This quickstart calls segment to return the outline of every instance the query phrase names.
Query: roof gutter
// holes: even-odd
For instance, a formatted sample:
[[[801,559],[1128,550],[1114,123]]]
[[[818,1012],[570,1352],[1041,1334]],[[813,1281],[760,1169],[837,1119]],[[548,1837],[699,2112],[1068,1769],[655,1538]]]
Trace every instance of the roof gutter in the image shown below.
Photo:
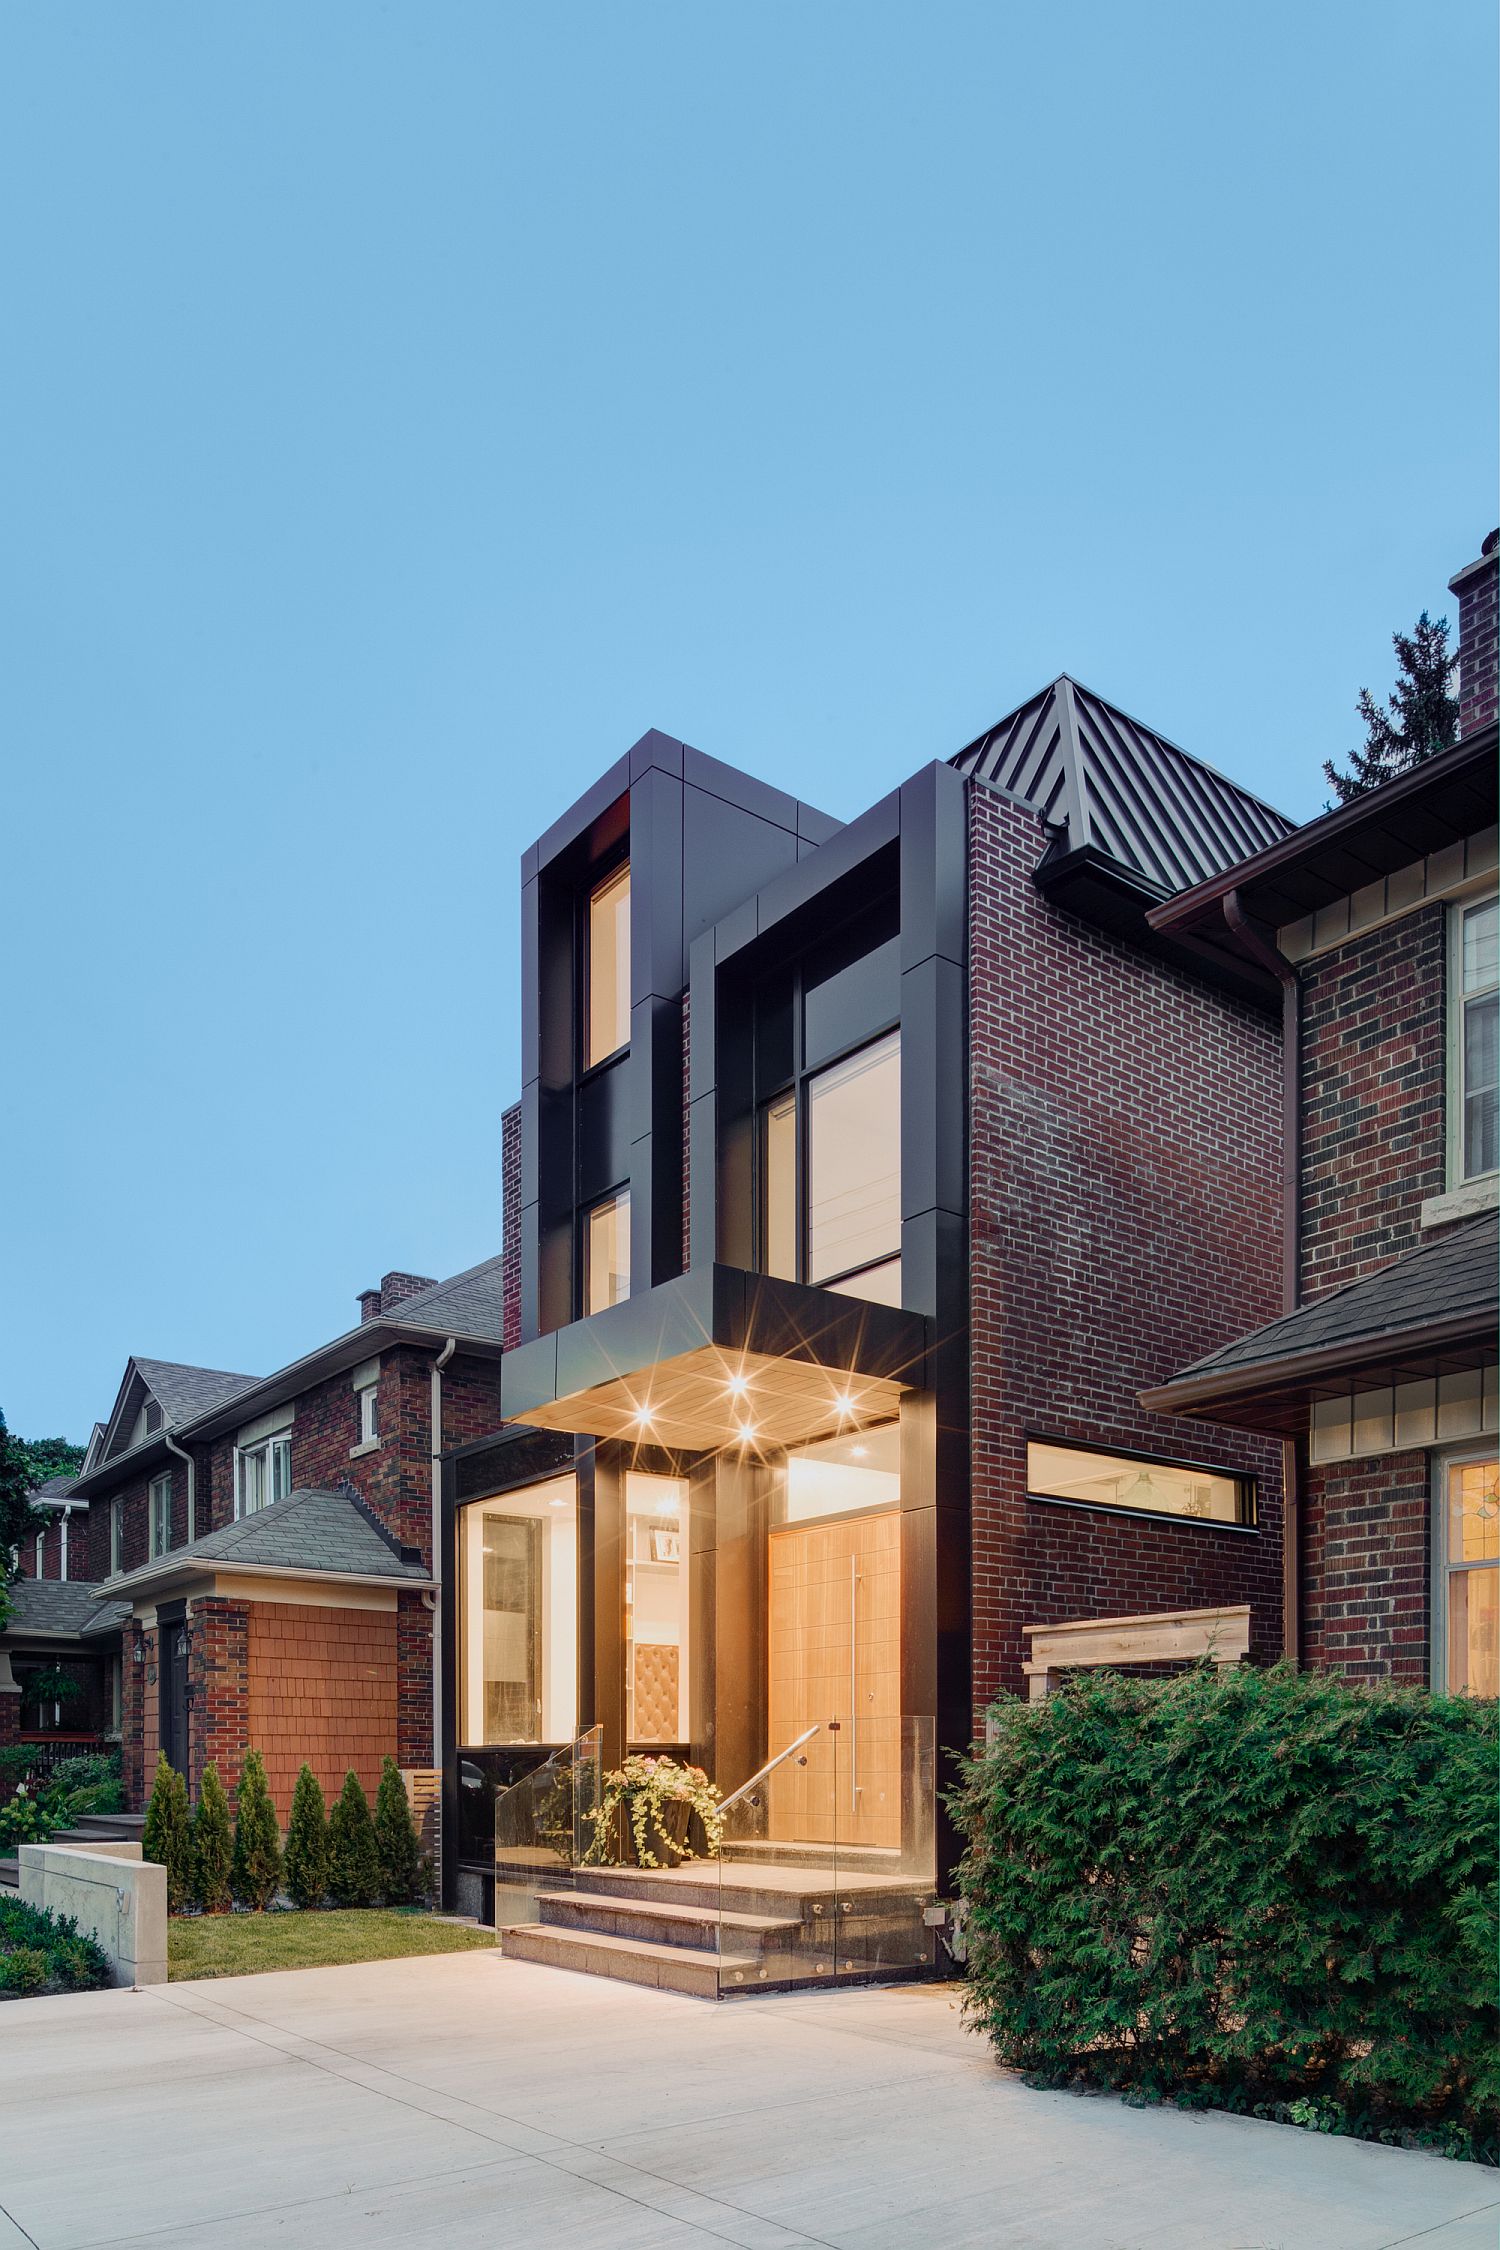
[[[457,1350],[457,1337],[450,1335],[432,1362],[430,1374],[430,1440],[431,1522],[429,1566],[433,1591],[427,1602],[431,1618],[432,1654],[432,1726],[431,1765],[435,1770],[442,1761],[442,1737],[441,1733],[444,1651],[443,1646],[441,1589],[443,1573],[442,1558],[441,1462],[443,1438],[443,1372]]]
[[[186,1516],[189,1544],[197,1537],[195,1497],[195,1464],[193,1458],[174,1438],[169,1429],[164,1428],[162,1435],[170,1453],[185,1463],[187,1468],[187,1503]]]
[[[1495,1335],[1495,1317],[1492,1310],[1469,1310],[1442,1320],[1425,1321],[1416,1326],[1366,1335],[1339,1343],[1290,1352],[1223,1370],[1207,1370],[1137,1394],[1148,1411],[1172,1414],[1194,1413],[1231,1419],[1235,1402],[1272,1392],[1358,1374],[1361,1370],[1450,1351],[1489,1348]]]

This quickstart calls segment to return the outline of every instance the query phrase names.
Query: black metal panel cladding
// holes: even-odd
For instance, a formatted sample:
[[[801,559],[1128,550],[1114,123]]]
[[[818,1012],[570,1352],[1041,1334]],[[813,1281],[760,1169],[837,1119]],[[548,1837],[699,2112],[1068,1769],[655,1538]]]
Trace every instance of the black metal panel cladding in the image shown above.
[[[602,1193],[629,1188],[633,1293],[672,1277],[682,1265],[682,1010],[691,942],[743,899],[839,831],[831,818],[653,729],[523,856],[521,1336],[526,1341],[566,1325],[579,1310],[578,1212]],[[591,1075],[580,1069],[580,920],[591,884],[627,851],[631,864],[631,1042],[619,1061]]]

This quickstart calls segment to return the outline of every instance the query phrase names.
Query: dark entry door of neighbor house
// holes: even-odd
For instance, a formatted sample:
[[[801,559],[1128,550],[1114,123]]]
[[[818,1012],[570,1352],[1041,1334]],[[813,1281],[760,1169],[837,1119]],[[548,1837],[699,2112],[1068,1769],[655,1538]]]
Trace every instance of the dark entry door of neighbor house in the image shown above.
[[[174,1617],[159,1613],[159,1712],[160,1748],[175,1770],[186,1773],[188,1750],[188,1627],[180,1609]]]

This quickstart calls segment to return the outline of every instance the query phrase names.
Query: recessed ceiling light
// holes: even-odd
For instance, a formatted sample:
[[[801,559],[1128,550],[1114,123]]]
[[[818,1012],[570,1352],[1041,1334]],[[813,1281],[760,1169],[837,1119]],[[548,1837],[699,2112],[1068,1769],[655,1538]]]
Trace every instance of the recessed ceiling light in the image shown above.
[[[868,1457],[869,1451],[868,1445],[858,1444],[851,1448],[851,1457],[855,1459],[863,1459]]]
[[[845,1415],[853,1413],[856,1405],[856,1401],[852,1393],[846,1390],[836,1396],[834,1403],[836,1408],[840,1414]]]
[[[756,1426],[748,1424],[742,1424],[737,1427],[737,1436],[743,1444],[753,1441],[758,1434]]]
[[[729,1394],[734,1397],[744,1397],[748,1392],[750,1387],[748,1378],[742,1373],[729,1376],[726,1388]]]
[[[637,1409],[633,1418],[636,1425],[639,1429],[645,1430],[651,1428],[653,1421],[653,1414],[649,1406],[643,1406]]]

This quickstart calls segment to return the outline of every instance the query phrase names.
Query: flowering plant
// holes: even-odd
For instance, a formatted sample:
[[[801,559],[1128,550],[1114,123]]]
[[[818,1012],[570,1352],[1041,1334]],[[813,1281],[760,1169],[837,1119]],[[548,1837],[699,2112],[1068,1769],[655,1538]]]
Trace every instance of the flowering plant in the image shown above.
[[[722,1823],[719,1805],[720,1792],[703,1769],[670,1759],[636,1753],[604,1775],[600,1802],[585,1815],[594,1833],[583,1864],[612,1864],[611,1845],[621,1838],[622,1819],[639,1867],[655,1868],[698,1856],[687,1843],[689,1825],[695,1813],[702,1824],[708,1857],[717,1854]]]

